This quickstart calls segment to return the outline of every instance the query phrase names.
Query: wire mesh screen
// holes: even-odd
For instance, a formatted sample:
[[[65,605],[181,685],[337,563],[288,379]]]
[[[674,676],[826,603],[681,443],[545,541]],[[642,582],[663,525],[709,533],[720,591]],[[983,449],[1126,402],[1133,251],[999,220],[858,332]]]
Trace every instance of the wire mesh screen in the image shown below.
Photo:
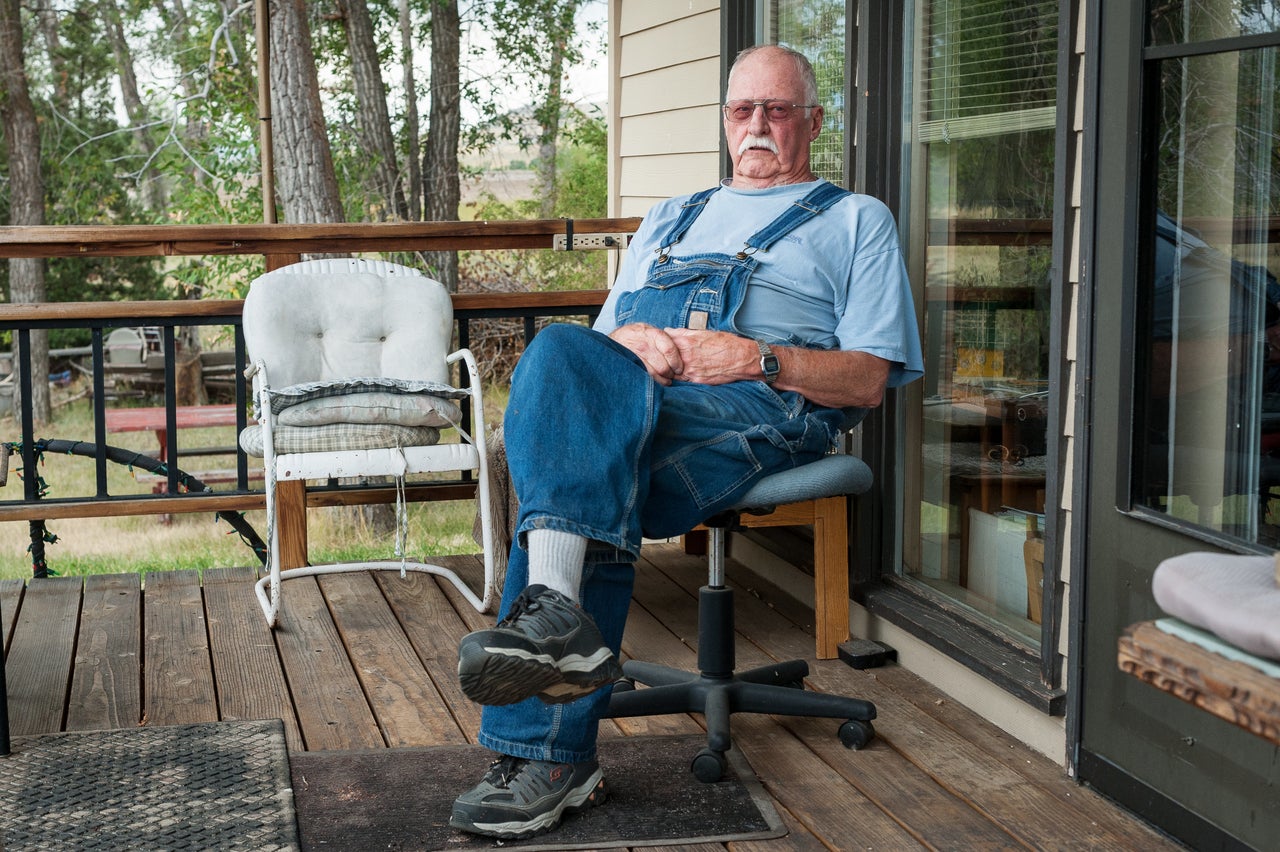
[[[809,0],[779,0],[768,5],[765,39],[801,51],[813,64],[818,86],[818,101],[825,109],[823,130],[811,148],[811,167],[815,174],[841,186],[846,186],[845,134],[850,130],[851,117],[846,115],[846,17],[844,0],[826,0],[820,3]]]

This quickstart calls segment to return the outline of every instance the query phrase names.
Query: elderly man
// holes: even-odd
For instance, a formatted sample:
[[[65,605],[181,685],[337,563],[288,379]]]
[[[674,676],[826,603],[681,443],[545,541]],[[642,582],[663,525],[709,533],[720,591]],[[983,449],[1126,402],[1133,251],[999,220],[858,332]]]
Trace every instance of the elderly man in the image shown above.
[[[761,46],[743,51],[730,72],[723,124],[733,165],[733,177],[711,190],[657,204],[643,220],[595,327],[555,325],[538,334],[518,365],[504,422],[508,461],[520,506],[499,624],[464,637],[458,652],[463,692],[484,706],[480,742],[500,755],[479,784],[456,800],[450,824],[465,831],[503,838],[527,837],[558,825],[563,814],[600,804],[606,793],[595,755],[597,728],[620,670],[617,660],[642,537],[674,537],[736,502],[761,476],[814,461],[830,449],[842,427],[881,401],[886,387],[903,385],[922,374],[919,337],[893,217],[880,201],[846,192],[811,173],[809,149],[824,120],[811,67],[802,55],[779,46]]]

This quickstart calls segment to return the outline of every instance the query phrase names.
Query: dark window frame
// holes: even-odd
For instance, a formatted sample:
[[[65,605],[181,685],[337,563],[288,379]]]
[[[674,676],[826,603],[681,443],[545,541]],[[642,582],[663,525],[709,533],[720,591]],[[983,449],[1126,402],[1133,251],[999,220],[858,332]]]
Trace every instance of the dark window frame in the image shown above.
[[[892,393],[863,423],[860,443],[878,484],[851,509],[850,573],[854,600],[871,612],[922,640],[1017,698],[1050,716],[1066,713],[1063,665],[1057,650],[1063,589],[1056,570],[1046,569],[1046,610],[1039,649],[972,617],[941,596],[902,582],[897,571],[900,512],[895,506],[901,478],[901,401]],[[902,103],[905,0],[847,0],[846,9],[850,38],[846,76],[846,101],[853,128],[845,137],[845,154],[853,190],[877,197],[897,212],[902,198]],[[1053,291],[1050,322],[1055,331],[1064,329],[1065,256],[1070,223],[1070,166],[1075,160],[1076,139],[1070,121],[1076,94],[1074,39],[1079,0],[1063,0],[1059,14],[1058,116],[1055,133],[1055,196],[1053,264],[1060,283]],[[1050,382],[1060,392],[1050,399],[1050,463],[1045,492],[1055,496],[1061,489],[1060,461],[1066,446],[1059,426],[1069,390],[1065,389],[1061,330],[1052,342]],[[722,5],[721,79],[725,81],[737,52],[756,42],[756,1],[739,0]],[[1059,518],[1049,513],[1046,532],[1046,563],[1057,566]],[[730,159],[721,140],[722,174],[731,174]]]

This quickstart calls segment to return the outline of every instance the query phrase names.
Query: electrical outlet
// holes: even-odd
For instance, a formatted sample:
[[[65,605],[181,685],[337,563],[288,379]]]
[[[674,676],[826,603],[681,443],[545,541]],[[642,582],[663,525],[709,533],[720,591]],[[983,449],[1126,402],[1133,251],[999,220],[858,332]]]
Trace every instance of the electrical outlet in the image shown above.
[[[574,233],[572,250],[621,249],[628,247],[631,234],[621,233],[615,234],[593,233]],[[565,234],[556,234],[553,240],[553,249],[562,251],[569,250]]]

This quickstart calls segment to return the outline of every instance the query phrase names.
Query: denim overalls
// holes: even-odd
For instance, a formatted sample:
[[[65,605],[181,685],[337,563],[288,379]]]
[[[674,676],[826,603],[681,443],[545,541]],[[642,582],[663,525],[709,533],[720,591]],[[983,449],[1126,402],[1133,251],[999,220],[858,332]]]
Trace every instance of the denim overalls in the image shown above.
[[[526,584],[528,564],[522,534],[538,527],[572,532],[590,539],[580,600],[616,653],[620,646],[642,537],[672,538],[731,505],[762,476],[815,460],[830,448],[844,413],[812,405],[798,393],[778,391],[759,380],[710,386],[678,381],[667,387],[654,382],[637,356],[604,335],[575,324],[557,324],[540,331],[518,362],[503,426],[509,469],[521,506],[505,582],[501,614]],[[761,251],[848,193],[825,182],[748,240],[739,253],[674,256],[671,251],[698,216],[714,189],[693,195],[665,236],[643,287],[618,298],[616,322],[739,332],[733,323]],[[608,703],[608,688],[568,705],[547,705],[535,698],[511,706],[483,708],[480,743],[493,750],[532,759],[578,762],[594,757],[597,723]]]

